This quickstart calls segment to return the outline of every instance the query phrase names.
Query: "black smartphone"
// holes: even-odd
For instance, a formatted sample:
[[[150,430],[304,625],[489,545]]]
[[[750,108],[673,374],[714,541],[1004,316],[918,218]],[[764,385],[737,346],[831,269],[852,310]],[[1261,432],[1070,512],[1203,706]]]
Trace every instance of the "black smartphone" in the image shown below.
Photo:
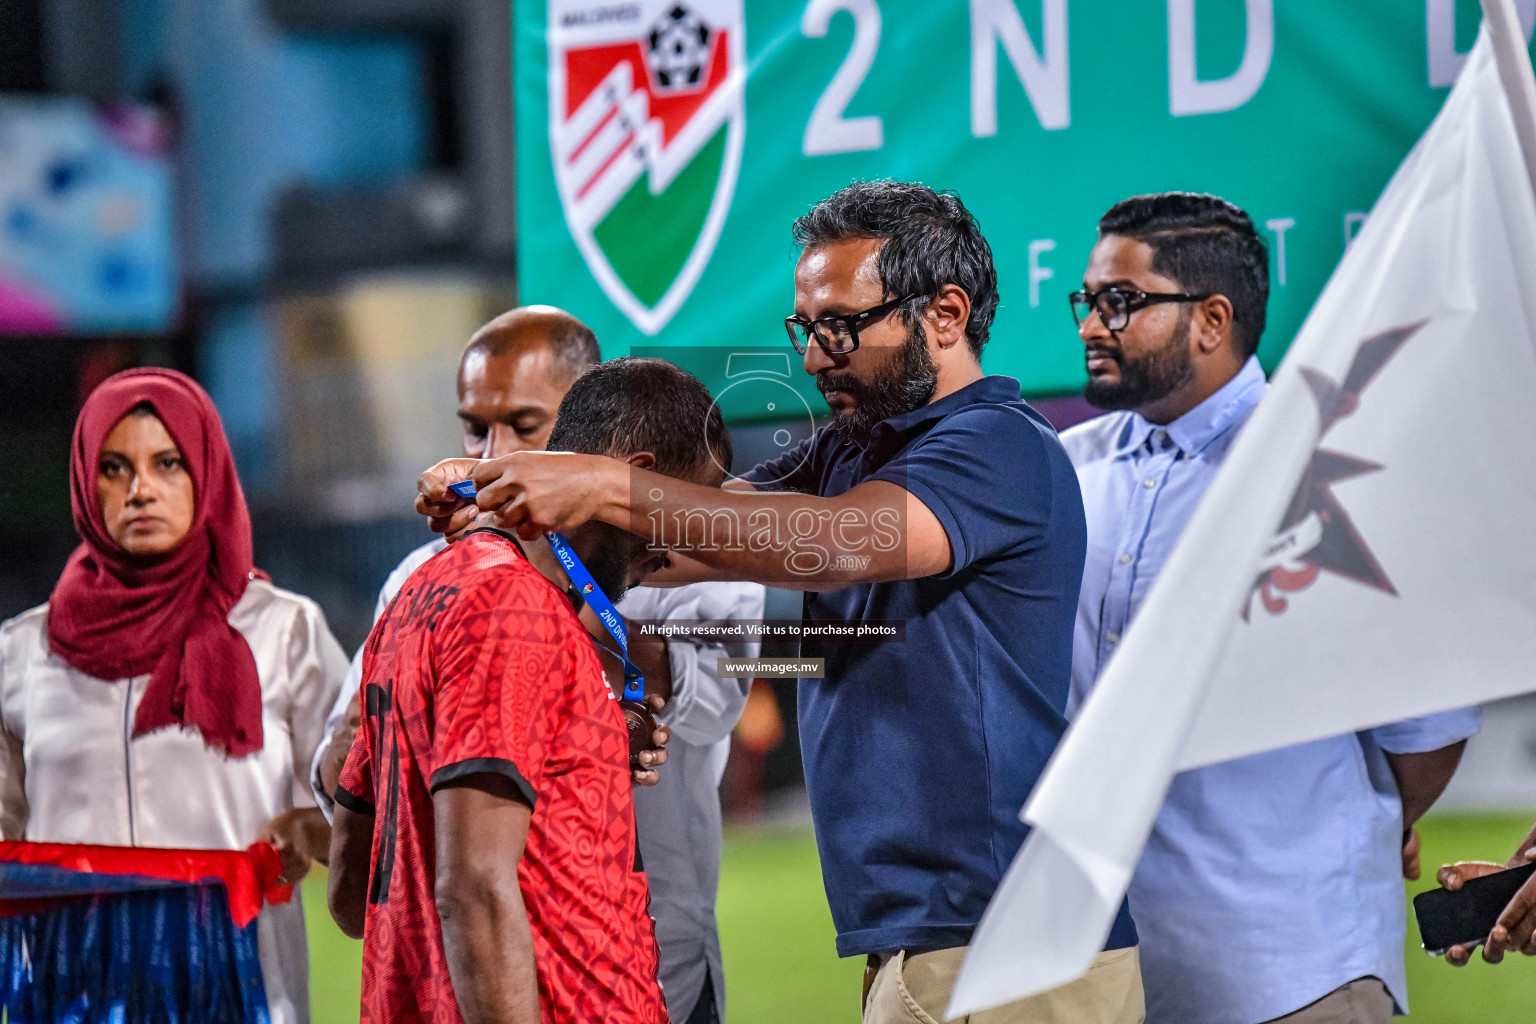
[[[1536,870],[1536,861],[1528,864],[1469,880],[1457,892],[1441,888],[1426,891],[1414,897],[1413,904],[1424,948],[1430,955],[1443,955],[1452,945],[1477,946],[1485,940],[1509,902]]]

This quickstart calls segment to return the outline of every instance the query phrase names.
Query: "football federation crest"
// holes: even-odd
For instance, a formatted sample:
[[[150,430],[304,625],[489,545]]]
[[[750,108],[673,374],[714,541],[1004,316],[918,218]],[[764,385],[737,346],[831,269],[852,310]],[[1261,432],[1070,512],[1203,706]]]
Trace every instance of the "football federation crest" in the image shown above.
[[[653,336],[671,319],[697,282],[718,241],[736,184],[744,137],[745,39],[742,0],[647,0],[601,3],[590,0],[550,0],[548,7],[549,129],[554,173],[566,223],[588,266],[607,296],[640,331]]]
[[[1382,465],[1321,447],[1321,441],[1338,421],[1356,412],[1362,393],[1405,342],[1423,326],[1422,322],[1375,335],[1363,341],[1342,385],[1311,368],[1303,366],[1300,371],[1318,404],[1322,427],[1318,443],[1277,536],[1267,550],[1254,586],[1267,612],[1280,615],[1289,606],[1285,593],[1309,588],[1323,570],[1395,596],[1396,589],[1332,489],[1335,483],[1384,469]]]

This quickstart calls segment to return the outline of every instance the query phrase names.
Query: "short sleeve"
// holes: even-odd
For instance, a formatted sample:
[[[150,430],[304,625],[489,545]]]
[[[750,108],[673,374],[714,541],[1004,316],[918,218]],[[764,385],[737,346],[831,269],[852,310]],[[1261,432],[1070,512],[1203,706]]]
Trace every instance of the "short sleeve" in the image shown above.
[[[435,628],[432,644],[435,683],[432,770],[429,785],[434,792],[469,775],[492,773],[508,778],[532,807],[543,782],[545,736],[540,724],[547,696],[564,691],[570,671],[569,642],[573,627],[536,590],[542,582],[514,576],[485,581],[458,595]]]
[[[364,726],[358,731],[339,777],[335,797],[336,803],[355,813],[371,816],[375,813],[375,795],[374,770],[372,762],[373,737],[370,725],[365,718]]]
[[[820,475],[817,457],[825,428],[821,428],[785,453],[762,463],[741,475],[742,479],[751,484],[758,490],[773,492],[786,491],[814,494],[818,492]]]
[[[1440,749],[1469,738],[1479,731],[1481,723],[1480,706],[1466,708],[1425,716],[1371,729],[1371,736],[1382,750],[1395,754],[1422,753]]]
[[[1060,483],[1052,465],[1050,446],[1061,447],[1053,435],[1047,437],[1025,413],[1005,405],[976,406],[949,416],[875,473],[871,478],[897,484],[916,497],[936,516],[947,534],[951,550],[951,567],[943,575],[953,575],[973,564],[999,555],[1027,551],[1042,540],[1049,528]],[[1059,459],[1069,475],[1070,469],[1063,451]]]

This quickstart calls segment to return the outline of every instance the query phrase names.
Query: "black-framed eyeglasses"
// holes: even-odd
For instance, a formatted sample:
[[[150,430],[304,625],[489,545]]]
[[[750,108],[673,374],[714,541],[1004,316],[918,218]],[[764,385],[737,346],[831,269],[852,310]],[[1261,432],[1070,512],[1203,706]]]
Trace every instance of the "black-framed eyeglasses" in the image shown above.
[[[807,322],[793,315],[785,319],[785,327],[792,345],[801,356],[805,355],[813,338],[828,355],[840,355],[854,352],[859,346],[859,333],[905,303],[922,296],[919,292],[888,301],[862,311],[849,314],[825,316]]]
[[[1150,305],[1174,302],[1198,302],[1210,298],[1210,294],[1152,293],[1110,286],[1094,292],[1084,290],[1071,293],[1069,297],[1075,321],[1079,327],[1096,311],[1107,331],[1118,331],[1126,327],[1132,314]]]

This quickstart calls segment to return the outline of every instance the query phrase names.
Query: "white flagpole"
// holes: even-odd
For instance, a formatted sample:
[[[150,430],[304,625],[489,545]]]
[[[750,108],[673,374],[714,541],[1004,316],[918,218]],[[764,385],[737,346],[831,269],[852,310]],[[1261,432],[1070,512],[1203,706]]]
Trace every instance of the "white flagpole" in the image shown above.
[[[1481,0],[1485,23],[1488,29],[1500,77],[1509,102],[1516,132],[1534,193],[1536,190],[1536,79],[1513,0]]]

